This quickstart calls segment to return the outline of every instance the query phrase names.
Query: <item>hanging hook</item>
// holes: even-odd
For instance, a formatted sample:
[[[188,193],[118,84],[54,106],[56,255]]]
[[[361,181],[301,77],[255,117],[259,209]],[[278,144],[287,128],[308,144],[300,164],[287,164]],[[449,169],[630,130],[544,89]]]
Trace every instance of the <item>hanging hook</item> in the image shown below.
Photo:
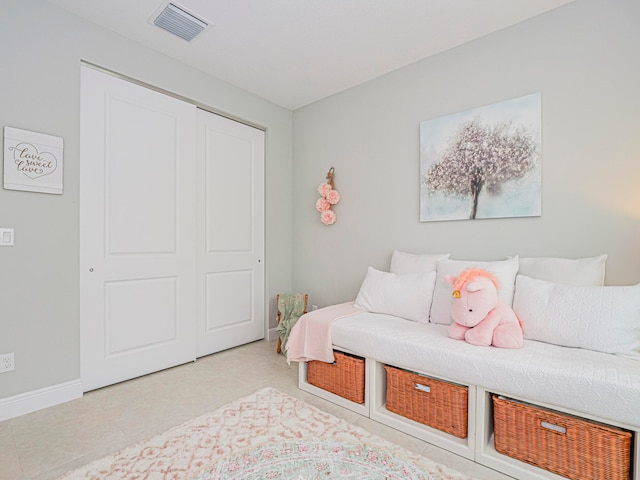
[[[334,167],[331,167],[328,172],[327,176],[326,177],[327,183],[333,188],[331,189],[335,188],[333,179],[334,177]]]

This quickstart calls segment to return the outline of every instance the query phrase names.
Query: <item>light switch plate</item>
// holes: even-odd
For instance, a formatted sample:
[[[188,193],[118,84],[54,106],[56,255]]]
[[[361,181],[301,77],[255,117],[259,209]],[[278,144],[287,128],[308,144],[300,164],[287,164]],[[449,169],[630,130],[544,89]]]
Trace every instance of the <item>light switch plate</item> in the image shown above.
[[[14,229],[12,228],[0,228],[0,246],[14,246]]]

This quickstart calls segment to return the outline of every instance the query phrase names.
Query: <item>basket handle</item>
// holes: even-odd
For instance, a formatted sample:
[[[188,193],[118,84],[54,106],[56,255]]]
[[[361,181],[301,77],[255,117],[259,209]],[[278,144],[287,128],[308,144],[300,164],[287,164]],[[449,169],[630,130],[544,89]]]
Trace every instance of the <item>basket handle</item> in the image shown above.
[[[428,393],[430,393],[431,388],[428,386],[415,383],[414,386],[415,389],[421,391]]]
[[[541,423],[541,427],[547,429],[548,429],[561,434],[566,434],[567,429],[564,427],[554,424],[548,422],[542,421]]]

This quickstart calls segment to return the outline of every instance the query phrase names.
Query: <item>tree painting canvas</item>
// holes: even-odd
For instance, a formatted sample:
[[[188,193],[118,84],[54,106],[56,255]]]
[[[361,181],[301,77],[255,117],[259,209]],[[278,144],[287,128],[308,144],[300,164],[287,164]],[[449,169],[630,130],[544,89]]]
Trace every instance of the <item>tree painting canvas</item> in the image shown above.
[[[541,94],[537,93],[420,123],[420,180],[421,222],[470,219],[541,216]]]

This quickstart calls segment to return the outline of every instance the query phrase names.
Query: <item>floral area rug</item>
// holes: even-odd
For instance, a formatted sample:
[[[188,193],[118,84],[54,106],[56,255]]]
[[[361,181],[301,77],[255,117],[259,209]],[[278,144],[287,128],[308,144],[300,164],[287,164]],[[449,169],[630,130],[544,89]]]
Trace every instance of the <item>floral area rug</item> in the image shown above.
[[[91,479],[96,480],[232,480],[275,479],[279,480],[344,479],[363,480],[386,479],[462,480],[470,478],[351,425],[347,422],[272,388],[264,388],[252,394],[135,445],[130,446],[115,454],[96,461],[64,476],[61,480]]]

